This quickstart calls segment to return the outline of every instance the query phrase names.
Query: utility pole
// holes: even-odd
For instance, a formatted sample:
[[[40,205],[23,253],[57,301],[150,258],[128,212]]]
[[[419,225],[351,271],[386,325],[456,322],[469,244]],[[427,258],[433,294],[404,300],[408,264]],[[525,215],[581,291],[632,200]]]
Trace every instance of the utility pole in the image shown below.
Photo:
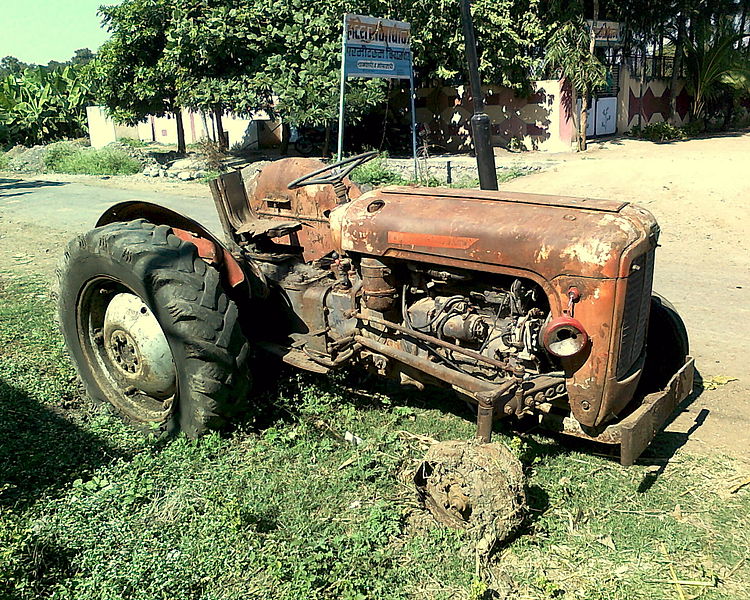
[[[465,41],[467,62],[473,102],[474,113],[471,119],[472,138],[473,140],[481,189],[492,190],[498,190],[497,175],[491,139],[491,125],[489,117],[484,111],[484,103],[481,90],[476,43],[470,4],[470,0],[461,0],[461,11]]]

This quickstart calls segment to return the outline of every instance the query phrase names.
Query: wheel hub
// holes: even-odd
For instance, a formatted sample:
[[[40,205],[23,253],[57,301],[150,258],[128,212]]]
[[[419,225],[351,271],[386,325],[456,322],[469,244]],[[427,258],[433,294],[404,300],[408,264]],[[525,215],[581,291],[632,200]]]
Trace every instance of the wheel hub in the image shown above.
[[[111,370],[124,384],[152,397],[165,399],[174,394],[176,389],[176,379],[174,363],[168,341],[155,316],[139,297],[130,293],[119,293],[112,298],[107,307],[104,319],[103,346],[112,368]]]

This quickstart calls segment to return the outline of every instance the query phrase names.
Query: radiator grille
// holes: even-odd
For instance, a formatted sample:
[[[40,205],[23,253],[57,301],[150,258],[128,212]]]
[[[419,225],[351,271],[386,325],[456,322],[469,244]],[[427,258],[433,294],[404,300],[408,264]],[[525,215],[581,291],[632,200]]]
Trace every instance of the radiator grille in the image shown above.
[[[631,271],[627,284],[624,304],[619,356],[617,366],[617,378],[621,379],[625,376],[641,354],[645,341],[648,326],[655,253],[653,250],[633,260]]]

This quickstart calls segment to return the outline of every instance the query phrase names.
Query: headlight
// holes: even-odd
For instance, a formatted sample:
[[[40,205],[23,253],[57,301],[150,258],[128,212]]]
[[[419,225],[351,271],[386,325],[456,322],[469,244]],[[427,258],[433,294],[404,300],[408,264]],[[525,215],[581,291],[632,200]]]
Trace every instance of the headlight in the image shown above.
[[[569,316],[563,315],[552,320],[543,327],[541,335],[544,346],[550,354],[560,358],[565,358],[577,355],[585,349],[589,341],[589,338],[582,324],[577,320]]]

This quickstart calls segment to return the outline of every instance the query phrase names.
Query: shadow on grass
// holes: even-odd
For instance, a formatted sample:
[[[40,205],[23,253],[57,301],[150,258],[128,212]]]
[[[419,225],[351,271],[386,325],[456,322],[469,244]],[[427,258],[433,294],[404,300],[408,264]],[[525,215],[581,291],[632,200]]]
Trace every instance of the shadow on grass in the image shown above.
[[[0,507],[26,508],[41,497],[52,494],[101,465],[109,462],[121,454],[93,434],[82,429],[24,392],[0,379]]]

